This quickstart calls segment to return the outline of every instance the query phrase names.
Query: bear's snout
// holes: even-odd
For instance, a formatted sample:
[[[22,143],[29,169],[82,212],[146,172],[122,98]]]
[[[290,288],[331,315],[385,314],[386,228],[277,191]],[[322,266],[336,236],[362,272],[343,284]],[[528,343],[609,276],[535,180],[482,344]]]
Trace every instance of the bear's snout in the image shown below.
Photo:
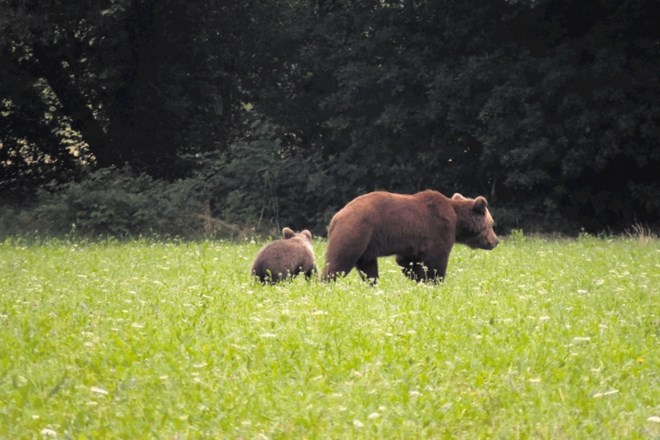
[[[486,237],[486,240],[482,241],[481,244],[480,248],[486,250],[493,250],[499,243],[499,239],[493,232]]]
[[[471,248],[476,249],[489,250],[493,250],[499,243],[499,239],[495,236],[491,237],[475,237],[469,240],[462,241],[462,242]]]

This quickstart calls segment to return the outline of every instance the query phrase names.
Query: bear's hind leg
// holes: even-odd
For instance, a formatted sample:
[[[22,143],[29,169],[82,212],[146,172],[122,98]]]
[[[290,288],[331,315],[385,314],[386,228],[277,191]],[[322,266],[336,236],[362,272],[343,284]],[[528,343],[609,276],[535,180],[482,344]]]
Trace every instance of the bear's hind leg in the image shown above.
[[[356,266],[363,280],[367,281],[371,284],[376,284],[378,279],[378,265],[377,258],[371,259],[367,259],[361,258],[357,261]]]
[[[335,229],[330,232],[328,239],[328,246],[326,252],[326,262],[322,277],[323,280],[330,281],[334,280],[339,276],[346,276],[362,257],[369,243],[370,238],[370,234],[359,234],[359,231],[345,231],[345,233],[341,233],[342,231]]]
[[[321,278],[326,281],[333,281],[337,279],[337,277],[343,277],[347,275],[353,268],[354,264],[350,263],[338,264],[340,263],[334,263],[327,262],[325,268]]]
[[[316,265],[313,265],[309,270],[305,272],[305,278],[307,281],[311,280],[312,277],[317,274],[317,269]]]

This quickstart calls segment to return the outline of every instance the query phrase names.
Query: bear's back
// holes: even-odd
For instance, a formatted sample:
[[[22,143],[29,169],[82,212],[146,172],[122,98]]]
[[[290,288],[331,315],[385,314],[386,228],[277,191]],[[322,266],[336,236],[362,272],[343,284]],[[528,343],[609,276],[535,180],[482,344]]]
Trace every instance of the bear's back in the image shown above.
[[[425,225],[429,223],[429,217],[446,212],[450,214],[452,210],[451,200],[440,193],[432,190],[426,190],[415,194],[399,194],[382,191],[377,191],[365,194],[354,199],[338,212],[335,215],[331,221],[331,228],[333,223],[346,220],[352,222],[369,222],[375,224],[393,224],[399,222],[407,226],[412,226],[421,224]]]

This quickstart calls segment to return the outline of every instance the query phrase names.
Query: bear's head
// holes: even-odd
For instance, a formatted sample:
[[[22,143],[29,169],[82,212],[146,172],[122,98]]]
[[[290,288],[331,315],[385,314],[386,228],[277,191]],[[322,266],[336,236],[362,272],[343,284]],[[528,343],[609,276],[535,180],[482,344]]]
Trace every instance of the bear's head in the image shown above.
[[[488,205],[487,201],[483,196],[479,196],[474,199],[464,197],[457,193],[452,196],[456,209],[457,219],[456,242],[464,244],[472,248],[491,250],[498,246],[499,240],[493,229],[494,221],[488,209]]]
[[[308,230],[304,230],[298,233],[291,229],[286,227],[282,229],[283,238],[286,240],[295,238],[304,241],[302,242],[311,248],[312,242],[312,233]]]

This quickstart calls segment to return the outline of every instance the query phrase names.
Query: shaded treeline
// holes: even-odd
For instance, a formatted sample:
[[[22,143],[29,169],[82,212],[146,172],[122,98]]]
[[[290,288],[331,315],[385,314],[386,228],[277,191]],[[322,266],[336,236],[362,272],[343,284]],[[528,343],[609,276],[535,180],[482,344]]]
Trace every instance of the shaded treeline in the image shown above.
[[[163,0],[1,1],[0,6],[0,198],[8,217],[21,216],[23,226],[60,230],[88,222],[89,232],[186,234],[186,228],[197,233],[210,225],[311,228],[322,233],[331,214],[354,196],[377,188],[408,193],[427,188],[488,197],[501,227],[549,230],[621,230],[635,223],[656,225],[659,217],[660,125],[660,3],[648,0],[508,0],[455,1],[429,0],[275,0],[232,2]]]

